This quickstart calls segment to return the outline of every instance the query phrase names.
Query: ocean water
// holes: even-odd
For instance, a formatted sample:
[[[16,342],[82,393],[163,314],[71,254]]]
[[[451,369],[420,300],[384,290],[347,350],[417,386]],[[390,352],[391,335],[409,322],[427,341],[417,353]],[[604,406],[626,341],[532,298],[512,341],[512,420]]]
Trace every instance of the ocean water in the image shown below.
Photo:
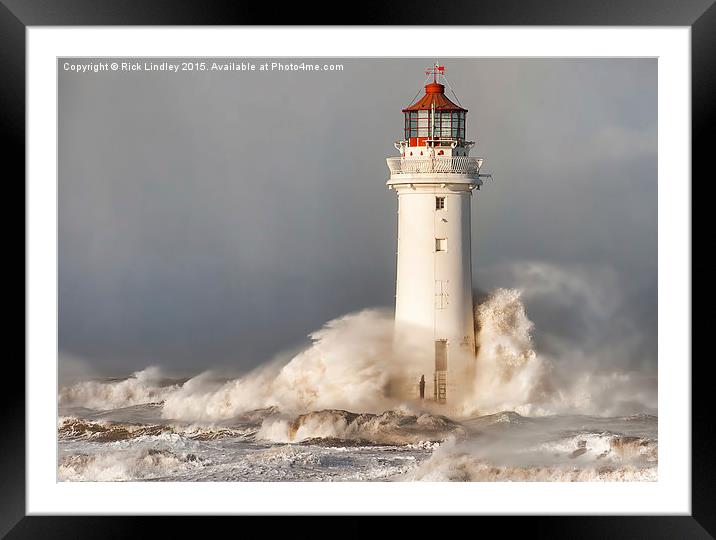
[[[171,421],[161,417],[162,404],[154,403],[103,411],[84,408],[61,408],[58,424],[58,481],[507,481],[648,481],[657,479],[657,417],[646,415],[620,417],[564,416],[524,417],[512,411],[455,421],[439,415],[392,411],[377,414],[358,414],[337,410],[316,411],[288,419],[275,409],[258,410],[212,425]]]
[[[277,358],[235,378],[208,371],[187,379],[172,379],[155,366],[116,379],[75,373],[71,380],[62,380],[58,392],[58,481],[632,481],[656,481],[658,464],[656,374],[616,369],[600,370],[602,357],[590,358],[574,344],[562,358],[547,357],[535,350],[532,340],[533,328],[517,289],[497,289],[476,307],[476,336],[480,346],[475,361],[475,381],[464,381],[465,392],[446,407],[428,401],[399,401],[386,394],[391,369],[411,360],[400,355],[394,338],[392,312],[372,308],[335,319],[310,335],[313,344],[292,357]]]

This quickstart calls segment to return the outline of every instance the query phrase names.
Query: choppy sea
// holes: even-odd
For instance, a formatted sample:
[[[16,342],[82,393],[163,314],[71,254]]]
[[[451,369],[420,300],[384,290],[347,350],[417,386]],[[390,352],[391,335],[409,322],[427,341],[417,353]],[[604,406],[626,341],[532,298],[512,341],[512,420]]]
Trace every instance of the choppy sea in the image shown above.
[[[618,417],[566,416],[525,417],[511,411],[457,421],[441,415],[394,410],[376,414],[361,414],[338,410],[322,410],[287,418],[274,408],[252,411],[220,423],[204,424],[178,422],[162,418],[162,403],[150,403],[109,410],[69,407],[60,408],[58,424],[58,481],[514,481],[649,481],[657,479],[657,417],[648,415]]]

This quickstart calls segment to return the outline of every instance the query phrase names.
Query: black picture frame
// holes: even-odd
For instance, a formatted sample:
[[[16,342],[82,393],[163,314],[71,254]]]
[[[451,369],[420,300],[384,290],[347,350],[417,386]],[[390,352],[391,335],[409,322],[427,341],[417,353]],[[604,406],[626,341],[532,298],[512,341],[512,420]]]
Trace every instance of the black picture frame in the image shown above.
[[[18,192],[6,198],[6,209],[16,206],[25,207],[25,33],[27,26],[139,25],[176,25],[317,24],[317,13],[332,16],[326,24],[379,25],[456,25],[685,26],[691,28],[692,76],[692,177],[704,176],[709,151],[707,130],[714,125],[713,98],[716,94],[716,7],[713,0],[615,0],[596,2],[592,0],[494,0],[484,1],[450,0],[448,9],[435,11],[433,2],[413,1],[411,10],[396,2],[350,4],[354,7],[344,11],[314,3],[259,4],[227,0],[216,0],[210,3],[191,0],[0,0],[0,71],[3,77],[0,92],[0,116],[5,137],[4,166],[15,165],[5,176],[5,188],[12,187]],[[481,523],[499,527],[501,536],[529,528],[531,534],[553,538],[714,538],[716,534],[716,466],[714,458],[713,414],[707,396],[712,393],[708,371],[709,357],[692,356],[692,514],[688,516],[553,516],[482,518]],[[89,517],[67,516],[29,517],[25,515],[25,387],[18,382],[25,379],[25,370],[17,355],[8,354],[4,363],[5,382],[0,398],[0,535],[9,538],[49,538],[168,537],[174,528],[185,533],[195,519],[181,518],[170,520],[154,517]],[[23,274],[18,280],[25,283],[24,243],[22,239],[23,265],[12,264],[14,275]],[[235,528],[235,518],[213,518],[211,529],[220,524]],[[194,518],[201,520],[202,534],[207,534],[207,518]],[[20,221],[13,221],[5,229],[15,231]],[[21,331],[6,334],[20,340]],[[422,518],[415,524],[424,527],[428,522]],[[341,20],[340,13],[345,12],[351,19]],[[13,324],[20,317],[11,311]],[[689,358],[669,359],[686,363]]]

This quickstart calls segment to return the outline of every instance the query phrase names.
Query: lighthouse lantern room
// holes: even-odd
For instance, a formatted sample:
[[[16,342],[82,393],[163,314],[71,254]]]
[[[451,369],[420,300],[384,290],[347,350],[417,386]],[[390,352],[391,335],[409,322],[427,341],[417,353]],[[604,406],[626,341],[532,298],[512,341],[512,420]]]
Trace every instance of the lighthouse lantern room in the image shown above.
[[[396,397],[423,400],[425,380],[432,381],[433,387],[427,398],[439,403],[458,402],[460,395],[468,391],[474,377],[475,343],[472,284],[471,241],[471,199],[473,191],[481,186],[486,175],[480,173],[483,159],[468,156],[475,143],[466,140],[466,109],[447,98],[444,67],[436,64],[426,72],[433,80],[428,80],[421,98],[404,109],[404,137],[394,144],[401,156],[386,159],[391,175],[386,185],[398,194],[398,225],[395,324],[395,340],[400,366],[396,366],[391,375],[391,391]]]

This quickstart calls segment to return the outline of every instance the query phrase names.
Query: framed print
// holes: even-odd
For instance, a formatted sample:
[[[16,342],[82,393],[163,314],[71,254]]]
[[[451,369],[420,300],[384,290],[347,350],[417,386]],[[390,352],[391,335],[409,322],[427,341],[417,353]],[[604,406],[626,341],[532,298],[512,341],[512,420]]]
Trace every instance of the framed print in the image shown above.
[[[464,5],[460,19],[376,11],[357,15],[358,26],[301,26],[306,14],[288,26],[251,26],[230,4],[141,7],[7,2],[2,13],[7,89],[3,107],[26,203],[26,344],[24,369],[7,393],[2,532],[13,538],[55,533],[83,538],[97,533],[90,516],[115,516],[126,528],[166,526],[126,515],[530,515],[553,537],[709,537],[714,529],[713,471],[703,369],[691,354],[691,176],[703,159],[714,68],[709,53],[716,12],[709,2],[685,7],[624,4],[623,11],[584,11],[586,4],[564,2],[563,10]]]

